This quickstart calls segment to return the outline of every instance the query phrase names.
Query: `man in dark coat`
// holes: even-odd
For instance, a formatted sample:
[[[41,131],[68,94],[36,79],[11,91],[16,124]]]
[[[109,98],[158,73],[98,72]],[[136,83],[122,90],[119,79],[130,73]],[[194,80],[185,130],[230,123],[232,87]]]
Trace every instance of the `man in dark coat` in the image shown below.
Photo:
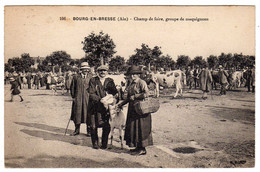
[[[203,99],[207,99],[207,94],[210,90],[211,88],[211,84],[213,80],[212,77],[211,73],[208,68],[208,64],[206,64],[205,69],[204,67],[199,75],[200,81],[200,85],[201,89],[203,92],[202,100]]]
[[[222,65],[220,65],[219,68],[218,77],[219,75],[219,82],[221,86],[221,90],[220,95],[226,95],[226,88],[228,84],[228,79],[227,81],[228,75],[228,73],[224,70]]]
[[[104,65],[102,65],[97,68],[97,76],[90,79],[89,86],[90,101],[89,108],[90,109],[91,109],[90,115],[91,121],[90,127],[91,125],[91,137],[93,148],[98,149],[99,147],[98,142],[99,144],[98,137],[97,128],[102,128],[102,144],[101,149],[105,149],[107,148],[108,138],[110,131],[109,117],[109,113],[108,111],[101,102],[100,100],[108,94],[112,94],[114,97],[117,93],[117,90],[114,82],[113,79],[106,77],[107,75],[108,67]]]
[[[39,89],[40,80],[40,76],[37,72],[36,75],[34,77],[34,85],[35,85],[34,89]]]
[[[87,125],[87,135],[91,135],[89,133],[90,128],[89,127],[88,112],[89,92],[88,93],[89,85],[89,81],[92,76],[87,72],[91,69],[90,68],[87,62],[83,62],[80,69],[80,73],[73,78],[70,89],[71,89],[71,95],[73,99],[72,109],[71,113],[71,117],[70,119],[74,121],[75,127],[75,132],[71,134],[72,136],[79,135],[80,131],[80,127],[81,123],[86,123]]]
[[[32,77],[31,73],[28,73],[26,77],[28,86],[28,89],[31,89],[31,81]]]

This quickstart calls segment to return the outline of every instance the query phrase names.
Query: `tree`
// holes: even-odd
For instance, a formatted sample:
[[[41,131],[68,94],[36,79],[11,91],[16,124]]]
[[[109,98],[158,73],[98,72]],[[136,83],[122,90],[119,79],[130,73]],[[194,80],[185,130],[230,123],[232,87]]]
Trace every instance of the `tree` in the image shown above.
[[[12,66],[8,63],[5,63],[4,66],[4,70],[5,72],[9,72],[13,71],[13,70]]]
[[[240,64],[243,62],[243,57],[242,53],[240,54],[236,54],[236,52],[233,56],[233,66],[237,69],[242,68],[244,67]]]
[[[209,63],[209,68],[212,68],[213,69],[217,68],[219,62],[217,56],[211,55],[207,58],[208,65]]]
[[[130,56],[129,61],[128,61],[130,65],[143,65],[148,66],[148,69],[150,69],[150,65],[155,65],[156,62],[159,58],[162,53],[160,49],[160,47],[156,46],[153,49],[149,48],[149,46],[145,44],[142,44],[140,49],[137,48],[134,55]]]
[[[118,71],[116,72],[122,71],[122,69],[125,64],[125,59],[122,57],[117,55],[117,56],[111,59],[109,63],[109,69],[112,71]]]
[[[224,66],[224,68],[228,69],[232,67],[233,67],[233,58],[231,53],[227,54],[223,53],[222,52],[220,56],[218,56],[219,62],[220,65]]]
[[[65,52],[67,51],[57,51],[53,52],[50,56],[49,54],[46,58],[46,63],[47,61],[49,65],[50,64],[53,68],[53,73],[54,71],[55,66],[59,66],[59,72],[61,72],[61,69],[63,65],[67,65],[67,63],[69,63],[71,59],[71,56],[70,55]]]
[[[202,57],[203,56],[197,56],[192,60],[191,61],[191,65],[194,66],[198,66],[202,67],[205,66],[206,62]]]
[[[191,60],[189,56],[183,55],[182,55],[178,56],[178,57],[176,65],[177,63],[177,67],[182,68],[184,67],[185,69],[191,62]]]
[[[104,34],[101,30],[97,36],[93,31],[90,35],[84,38],[84,41],[82,41],[83,46],[83,50],[85,53],[86,54],[85,57],[88,63],[93,65],[94,64],[103,64],[107,63],[112,56],[117,52],[114,50],[116,46],[113,41],[108,34]]]
[[[23,53],[21,56],[21,63],[23,67],[26,72],[29,71],[33,70],[31,68],[31,66],[35,64],[35,62],[32,57],[30,57],[29,53]]]
[[[165,56],[161,56],[157,61],[156,65],[155,65],[157,69],[162,68],[165,70],[173,70],[175,67],[175,62],[168,54]]]

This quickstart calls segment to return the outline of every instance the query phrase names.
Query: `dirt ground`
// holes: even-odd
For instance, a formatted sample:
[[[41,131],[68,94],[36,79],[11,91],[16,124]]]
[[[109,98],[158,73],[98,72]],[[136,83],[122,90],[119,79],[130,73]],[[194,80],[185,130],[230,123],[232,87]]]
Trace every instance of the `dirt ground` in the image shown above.
[[[152,128],[154,145],[147,147],[147,155],[143,156],[134,156],[129,153],[129,148],[124,144],[124,149],[120,149],[120,141],[116,130],[112,149],[102,150],[96,150],[91,147],[91,138],[86,136],[86,124],[81,124],[81,135],[74,137],[69,135],[75,129],[72,121],[69,125],[68,135],[63,135],[70,116],[72,100],[68,94],[63,95],[59,91],[57,95],[52,95],[52,91],[43,89],[37,90],[33,89],[29,90],[26,88],[21,90],[24,101],[21,103],[19,97],[15,97],[14,102],[9,102],[10,98],[10,85],[5,85],[5,132],[5,167],[10,168],[88,168],[171,168],[212,168],[255,167],[255,94],[246,92],[246,88],[240,88],[235,91],[228,91],[226,96],[218,96],[219,90],[213,92],[209,95],[207,100],[200,99],[202,95],[200,90],[184,90],[184,96],[173,100],[174,89],[168,89],[161,91],[160,99],[160,110],[152,115]]]

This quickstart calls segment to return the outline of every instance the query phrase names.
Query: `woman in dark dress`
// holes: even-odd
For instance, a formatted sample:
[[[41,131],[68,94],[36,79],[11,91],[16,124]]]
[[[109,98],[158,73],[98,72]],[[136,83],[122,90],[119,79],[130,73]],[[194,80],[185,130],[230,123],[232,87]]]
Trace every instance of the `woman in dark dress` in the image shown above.
[[[127,99],[122,102],[123,103],[118,104],[118,108],[123,108],[121,107],[129,102],[127,117],[125,132],[125,136],[124,140],[126,140],[126,144],[130,147],[135,147],[135,149],[131,149],[130,151],[138,155],[145,155],[146,153],[146,149],[145,147],[153,144],[152,135],[152,125],[151,114],[140,115],[135,111],[134,104],[135,103],[143,100],[149,96],[149,91],[146,83],[144,80],[140,79],[140,76],[142,72],[138,66],[131,66],[126,74],[126,75],[130,75],[132,81],[131,82],[128,88],[128,92]]]
[[[12,91],[11,94],[11,98],[10,102],[13,102],[13,97],[14,95],[18,95],[20,98],[22,103],[23,99],[21,95],[18,94],[20,94],[20,90],[18,89],[19,85],[18,81],[13,78],[10,78],[11,88],[10,90]]]

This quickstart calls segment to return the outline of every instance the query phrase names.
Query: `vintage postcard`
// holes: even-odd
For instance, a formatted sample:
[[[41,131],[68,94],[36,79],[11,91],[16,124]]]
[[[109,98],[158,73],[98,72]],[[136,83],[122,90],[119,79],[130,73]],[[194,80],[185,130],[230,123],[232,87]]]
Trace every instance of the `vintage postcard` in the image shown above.
[[[5,5],[4,11],[4,168],[255,168],[255,49],[256,33],[255,6],[245,5],[215,6],[82,6],[33,6]]]

